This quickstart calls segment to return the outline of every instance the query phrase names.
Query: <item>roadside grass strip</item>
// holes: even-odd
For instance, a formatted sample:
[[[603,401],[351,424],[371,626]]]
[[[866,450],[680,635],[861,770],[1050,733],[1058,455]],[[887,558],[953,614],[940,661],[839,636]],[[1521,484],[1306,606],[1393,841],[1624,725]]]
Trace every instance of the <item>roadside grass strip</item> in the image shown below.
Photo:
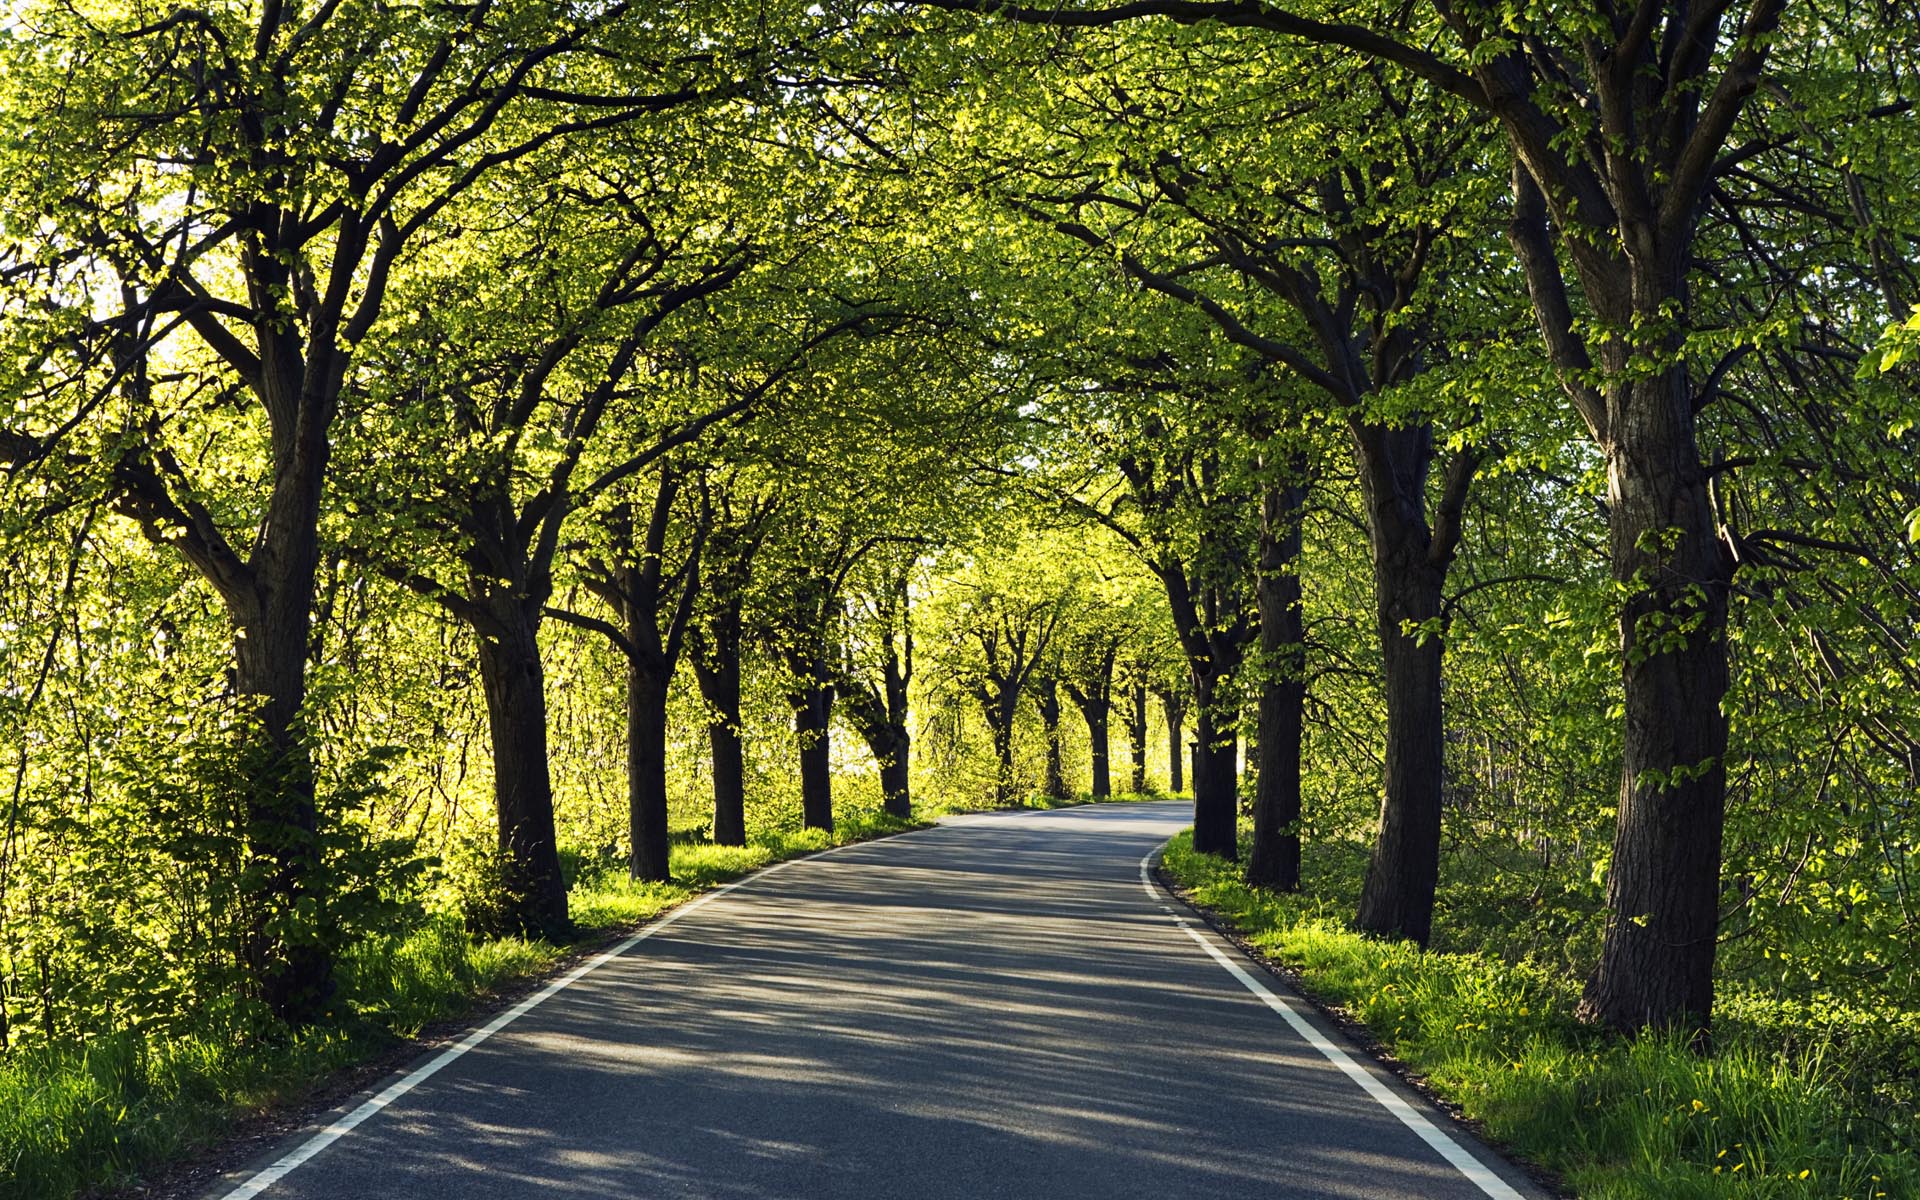
[[[1322,901],[1247,888],[1235,864],[1193,853],[1190,833],[1171,841],[1161,861],[1169,878],[1271,960],[1293,971],[1310,996],[1363,1024],[1380,1045],[1500,1145],[1557,1175],[1573,1193],[1588,1200],[1882,1200],[1920,1197],[1920,1122],[1907,1091],[1889,1091],[1850,1060],[1840,1034],[1783,1038],[1769,1006],[1745,993],[1727,999],[1711,1055],[1696,1056],[1678,1039],[1648,1036],[1628,1043],[1574,1021],[1579,981],[1474,954],[1435,952],[1361,937],[1327,914]]]

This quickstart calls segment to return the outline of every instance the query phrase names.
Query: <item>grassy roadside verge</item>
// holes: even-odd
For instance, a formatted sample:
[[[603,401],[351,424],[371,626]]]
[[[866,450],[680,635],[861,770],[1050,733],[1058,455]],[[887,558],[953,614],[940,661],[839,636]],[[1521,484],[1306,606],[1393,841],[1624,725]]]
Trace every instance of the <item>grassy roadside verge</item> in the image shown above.
[[[1861,1078],[1841,1041],[1810,1039],[1786,1046],[1758,1031],[1764,1023],[1741,1019],[1739,998],[1719,1027],[1715,1053],[1702,1059],[1672,1040],[1649,1038],[1629,1043],[1597,1034],[1573,1021],[1576,981],[1477,955],[1436,953],[1362,938],[1328,915],[1322,902],[1247,888],[1234,865],[1193,852],[1189,833],[1171,842],[1162,861],[1166,875],[1198,903],[1223,918],[1264,955],[1293,971],[1309,994],[1363,1023],[1384,1047],[1499,1142],[1560,1176],[1579,1196],[1596,1200],[1828,1200],[1920,1197],[1920,1157],[1913,1152],[1920,1115],[1889,1103]]]
[[[0,1197],[51,1200],[126,1186],[151,1170],[219,1143],[238,1121],[305,1102],[345,1070],[390,1054],[429,1027],[462,1020],[496,994],[529,984],[585,950],[596,948],[680,903],[769,864],[835,846],[923,827],[928,822],[856,817],[840,821],[833,836],[802,830],[763,833],[742,849],[683,842],[672,847],[672,884],[635,885],[618,872],[576,879],[569,903],[580,937],[567,946],[517,939],[475,940],[452,915],[436,915],[404,934],[355,945],[340,964],[343,1018],[337,1025],[263,1041],[186,1030],[165,1036],[122,1033],[63,1050],[19,1054],[0,1064]]]

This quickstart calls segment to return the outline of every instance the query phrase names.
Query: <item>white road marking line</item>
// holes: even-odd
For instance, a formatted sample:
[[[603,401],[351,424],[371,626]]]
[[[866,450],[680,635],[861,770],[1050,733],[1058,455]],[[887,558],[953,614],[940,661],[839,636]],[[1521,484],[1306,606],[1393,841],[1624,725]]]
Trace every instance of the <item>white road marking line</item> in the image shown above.
[[[346,1115],[322,1129],[286,1155],[224,1194],[219,1200],[251,1200],[387,1106],[560,991],[694,911],[747,884],[792,865],[869,843],[855,842],[768,865],[747,876],[690,900],[655,920],[630,937],[546,986],[416,1069],[398,1079]]]
[[[1474,1157],[1458,1142],[1378,1080],[1343,1049],[1327,1039],[1290,1004],[1194,928],[1187,918],[1162,906],[1180,928],[1248,990],[1286,1020],[1292,1029],[1364,1090],[1374,1100],[1389,1111],[1481,1191],[1496,1200],[1524,1200],[1523,1196]],[[1140,879],[1150,899],[1158,904],[1162,895],[1150,876],[1150,864],[1159,851],[1158,847],[1139,862]]]

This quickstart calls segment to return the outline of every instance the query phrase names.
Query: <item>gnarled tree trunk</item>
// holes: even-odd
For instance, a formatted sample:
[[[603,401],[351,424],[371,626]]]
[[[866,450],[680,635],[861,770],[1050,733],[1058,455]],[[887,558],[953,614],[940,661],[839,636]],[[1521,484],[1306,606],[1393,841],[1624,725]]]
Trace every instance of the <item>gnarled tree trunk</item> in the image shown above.
[[[668,681],[654,666],[630,655],[627,664],[627,752],[631,850],[629,867],[631,879],[656,883],[670,879],[669,817],[665,775]]]
[[[1441,702],[1442,639],[1436,632],[1422,638],[1402,630],[1402,622],[1426,623],[1440,616],[1441,577],[1416,563],[1376,567],[1376,615],[1382,655],[1387,717],[1384,789],[1374,847],[1355,924],[1361,931],[1425,943],[1430,935],[1440,847],[1444,753],[1444,728]],[[1424,562],[1424,546],[1416,552]]]

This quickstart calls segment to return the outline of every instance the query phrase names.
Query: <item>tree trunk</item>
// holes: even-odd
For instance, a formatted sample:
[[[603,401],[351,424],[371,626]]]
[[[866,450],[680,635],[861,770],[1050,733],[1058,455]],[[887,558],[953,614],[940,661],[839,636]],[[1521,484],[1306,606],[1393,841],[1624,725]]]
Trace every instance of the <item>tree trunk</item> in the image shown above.
[[[670,857],[668,803],[666,788],[666,746],[668,683],[656,664],[643,663],[638,656],[629,656],[627,670],[628,765],[631,839],[630,877],[637,882],[663,882],[670,879]]]
[[[1129,790],[1136,795],[1147,793],[1147,690],[1144,682],[1134,682],[1127,690],[1128,703],[1123,715],[1123,723],[1128,741],[1130,758]]]
[[[1004,702],[1004,697],[982,696],[981,700],[984,714],[989,725],[996,762],[996,776],[994,788],[994,800],[996,807],[1009,807],[1012,803],[1014,775],[1013,746],[1013,728],[1016,714],[1011,705]]]
[[[894,720],[889,707],[869,688],[864,696],[860,690],[849,691],[842,700],[879,767],[884,812],[901,819],[911,818],[910,774],[911,734],[903,721]],[[854,688],[868,686],[855,683]]]
[[[1430,935],[1439,856],[1444,755],[1444,729],[1441,697],[1443,639],[1430,629],[1424,640],[1402,631],[1403,621],[1421,625],[1440,617],[1444,572],[1429,565],[1425,537],[1375,552],[1376,613],[1382,656],[1387,718],[1384,791],[1376,840],[1355,923],[1362,932],[1426,944]]]
[[[502,860],[503,907],[500,931],[559,940],[571,934],[565,887],[558,856],[548,759],[543,667],[537,640],[538,618],[522,611],[516,602],[492,606],[498,635],[479,637],[479,663],[488,710],[493,759],[499,852]]]
[[[717,716],[709,720],[708,733],[712,763],[714,806],[712,840],[717,845],[742,846],[746,845],[743,748],[737,720]]]
[[[306,573],[307,589],[298,587],[299,565],[294,563],[277,586],[266,586],[258,606],[232,613],[235,627],[236,692],[254,702],[254,725],[240,757],[247,787],[246,815],[249,856],[271,866],[249,898],[251,912],[243,953],[262,1000],[276,1017],[298,1026],[322,1018],[335,989],[330,932],[323,928],[286,928],[286,921],[301,910],[320,854],[315,780],[310,751],[297,726],[304,698],[312,575],[318,559]]]
[[[742,632],[738,603],[725,605],[704,626],[696,624],[690,631],[694,641],[692,657],[697,683],[709,709],[707,730],[711,754],[714,812],[712,826],[712,840],[719,845],[744,846],[746,841],[743,749],[741,735],[741,658]]]
[[[792,697],[798,737],[803,826],[830,832],[834,829],[831,793],[831,742],[830,738],[832,689],[815,682],[810,683]]]
[[[1267,488],[1263,495],[1257,590],[1263,671],[1258,706],[1259,760],[1253,818],[1253,845],[1246,875],[1249,885],[1294,892],[1300,887],[1301,845],[1299,826],[1302,813],[1300,767],[1305,690],[1301,658],[1303,640],[1302,589],[1297,567],[1302,545],[1300,515],[1305,502],[1304,487]]]
[[[1169,762],[1169,791],[1177,794],[1185,789],[1184,777],[1185,751],[1183,743],[1185,704],[1170,691],[1162,696],[1163,711],[1167,727]]]
[[[1236,861],[1238,856],[1237,835],[1238,800],[1237,789],[1237,738],[1232,731],[1220,731],[1215,696],[1216,681],[1196,676],[1197,742],[1194,758],[1194,850]]]
[[[884,811],[889,815],[902,820],[908,820],[912,817],[910,771],[910,732],[903,727],[896,727],[893,753],[881,766],[881,781]]]
[[[1710,1027],[1718,921],[1728,725],[1722,706],[1728,683],[1726,617],[1732,563],[1721,543],[1695,441],[1693,402],[1683,368],[1621,386],[1610,398],[1608,462],[1613,575],[1631,593],[1619,619],[1625,694],[1623,765],[1612,864],[1607,877],[1607,928],[1601,958],[1579,1006],[1582,1017],[1626,1032],[1651,1027],[1704,1036]]]
[[[911,819],[910,770],[912,744],[909,726],[908,676],[898,657],[890,654],[883,664],[881,684],[877,687],[870,679],[850,672],[842,684],[840,698],[843,709],[866,743],[879,768],[884,812],[901,820]]]
[[[1047,743],[1044,794],[1053,799],[1066,799],[1068,795],[1065,779],[1060,732],[1061,707],[1057,682],[1052,678],[1036,677],[1033,682],[1036,704],[1042,719]]]
[[[1097,799],[1111,796],[1110,774],[1109,731],[1111,706],[1109,702],[1099,701],[1088,705],[1082,710],[1091,741],[1091,781],[1090,794]]]

